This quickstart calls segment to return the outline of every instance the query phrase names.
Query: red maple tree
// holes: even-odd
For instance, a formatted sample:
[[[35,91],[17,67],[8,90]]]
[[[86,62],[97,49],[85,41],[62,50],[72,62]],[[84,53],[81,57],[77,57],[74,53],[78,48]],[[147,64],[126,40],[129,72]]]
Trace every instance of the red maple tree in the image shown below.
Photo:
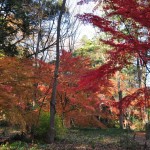
[[[95,15],[90,13],[91,14],[76,15],[80,20],[86,23],[88,22],[94,26],[100,29],[101,32],[107,33],[109,39],[101,39],[102,42],[111,46],[112,50],[108,51],[109,56],[108,61],[97,69],[93,70],[84,75],[81,79],[79,83],[82,87],[86,87],[86,90],[92,90],[99,91],[100,87],[103,86],[110,85],[107,83],[117,70],[118,71],[124,68],[133,63],[136,57],[140,60],[140,65],[145,67],[148,72],[150,72],[149,65],[148,66],[150,59],[149,55],[150,39],[150,19],[149,21],[150,13],[150,2],[143,0],[135,1],[137,0],[104,0],[102,5],[102,1],[98,1],[97,6],[93,9],[97,9],[100,4],[106,14],[102,16]],[[148,88],[143,87],[124,97],[122,100],[115,104],[116,108],[121,109],[125,114],[126,108],[130,105],[133,109],[133,106],[137,108],[140,107],[140,108],[149,107],[149,103]],[[77,4],[82,4],[87,3],[86,1],[82,0]],[[107,104],[107,99],[103,102]]]
[[[104,9],[106,15],[103,17],[98,16],[93,14],[88,14],[78,15],[78,18],[84,22],[88,22],[99,28],[101,31],[105,32],[109,35],[110,35],[108,40],[106,39],[102,39],[103,42],[110,45],[112,48],[112,50],[108,52],[109,54],[108,62],[99,68],[87,74],[87,78],[86,78],[81,81],[81,85],[86,85],[91,87],[92,86],[88,84],[86,80],[92,80],[93,82],[92,88],[96,88],[94,87],[97,86],[97,80],[104,79],[105,77],[105,79],[110,75],[114,74],[116,71],[121,69],[131,63],[132,63],[131,58],[133,57],[137,57],[141,59],[141,63],[147,67],[148,70],[147,62],[150,60],[149,55],[150,39],[149,41],[150,22],[149,18],[150,14],[150,3],[146,1],[125,0],[104,0],[105,5],[103,5],[103,11]],[[114,20],[115,16],[117,18],[115,22]],[[87,1],[82,1],[82,4],[86,2]],[[119,29],[122,27],[124,30]]]

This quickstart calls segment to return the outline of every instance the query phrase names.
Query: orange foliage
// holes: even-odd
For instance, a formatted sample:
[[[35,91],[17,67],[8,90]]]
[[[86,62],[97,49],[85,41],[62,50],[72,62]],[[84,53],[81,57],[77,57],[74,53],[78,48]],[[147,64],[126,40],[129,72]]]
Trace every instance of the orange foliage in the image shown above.
[[[40,101],[43,96],[45,96],[40,89],[36,88],[36,105],[34,109],[33,104],[35,89],[35,83],[44,84],[46,85],[48,78],[50,82],[50,77],[48,77],[52,72],[52,68],[48,68],[44,66],[48,65],[38,61],[39,66],[37,69],[34,65],[35,60],[23,59],[19,59],[12,57],[5,57],[1,59],[0,60],[0,73],[1,71],[0,78],[0,110],[7,116],[5,117],[9,119],[9,121],[15,124],[20,124],[24,131],[27,124],[35,124],[37,120],[37,111],[41,103]],[[35,117],[30,117],[33,116]]]
[[[97,80],[99,89],[97,92],[90,91],[88,86],[88,90],[80,85],[80,79],[84,78],[84,75],[88,73],[91,69],[89,60],[81,57],[73,57],[71,53],[63,51],[60,60],[60,67],[58,80],[57,101],[56,110],[58,115],[62,116],[68,127],[73,119],[74,124],[81,126],[93,126],[97,127],[106,128],[106,125],[101,122],[98,118],[102,118],[110,120],[117,120],[119,113],[119,103],[116,99],[115,95],[118,94],[117,87],[117,75],[115,74],[112,78],[108,78],[107,85],[105,85],[106,83],[101,84],[102,80]],[[24,130],[27,123],[31,125],[37,123],[37,119],[39,111],[41,108],[45,111],[49,111],[49,103],[50,99],[53,80],[54,65],[37,60],[24,59],[20,59],[9,57],[5,57],[0,60],[0,110],[2,110],[14,124],[19,122]],[[124,82],[120,82],[122,88],[121,90],[125,91],[127,96],[123,97],[122,102],[122,108],[125,114],[127,108],[132,107],[130,108],[138,109],[145,106],[145,105],[149,106],[148,99],[149,101],[149,89],[140,89],[136,91],[129,91],[124,84]],[[125,80],[127,76],[120,74],[120,80]],[[35,105],[33,108],[33,102],[36,98]],[[144,101],[146,97],[147,101]],[[89,81],[86,82],[92,82],[91,80]]]

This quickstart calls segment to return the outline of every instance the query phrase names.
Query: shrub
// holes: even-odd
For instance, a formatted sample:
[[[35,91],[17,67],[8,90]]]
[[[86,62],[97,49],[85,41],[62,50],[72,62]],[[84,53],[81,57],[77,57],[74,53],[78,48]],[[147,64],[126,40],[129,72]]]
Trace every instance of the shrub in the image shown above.
[[[44,139],[47,135],[48,129],[49,131],[50,120],[50,116],[49,112],[41,112],[39,119],[38,125],[34,128],[35,133],[34,131],[34,133],[36,137],[41,139],[42,138]],[[55,117],[55,126],[56,134],[56,138],[60,138],[62,136],[66,133],[66,129],[63,125],[61,117],[60,118],[57,114]]]
[[[15,142],[10,144],[9,143],[3,144],[0,146],[0,150],[23,150],[28,149],[28,144],[24,142],[18,141]]]

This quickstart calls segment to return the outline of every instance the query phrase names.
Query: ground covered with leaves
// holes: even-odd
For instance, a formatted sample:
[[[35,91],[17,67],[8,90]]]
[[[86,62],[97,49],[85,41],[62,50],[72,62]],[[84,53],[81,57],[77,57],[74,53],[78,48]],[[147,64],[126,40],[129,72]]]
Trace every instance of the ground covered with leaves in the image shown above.
[[[66,134],[63,135],[59,137],[57,137],[55,144],[46,144],[45,142],[38,140],[33,141],[35,142],[27,142],[19,140],[6,142],[1,144],[0,149],[1,150],[51,150],[77,150],[75,149],[82,150],[93,150],[91,149],[98,150],[127,150],[125,149],[134,150],[139,150],[144,148],[144,145],[141,146],[134,138],[135,133],[127,130],[114,129],[104,129],[106,130],[98,129],[85,128],[79,129],[81,128],[77,128],[73,129],[69,129]],[[5,134],[15,134],[14,130],[10,130],[4,129],[10,132]],[[0,139],[4,139],[4,135],[0,134]],[[1,131],[2,133],[2,128]]]

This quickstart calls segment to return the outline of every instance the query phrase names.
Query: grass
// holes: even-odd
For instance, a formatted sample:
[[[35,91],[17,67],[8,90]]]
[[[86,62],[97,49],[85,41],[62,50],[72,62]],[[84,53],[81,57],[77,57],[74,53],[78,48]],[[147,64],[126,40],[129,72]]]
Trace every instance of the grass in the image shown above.
[[[120,138],[128,133],[127,132],[126,130],[121,130],[116,128],[106,129],[99,129],[87,128],[83,128],[81,129],[73,129],[69,130],[67,135],[63,138],[60,140],[64,140],[70,143],[74,142],[79,143],[83,143],[87,144],[95,142],[94,143],[102,142],[100,143],[115,143],[119,142]],[[132,133],[129,134],[132,135]]]
[[[102,147],[101,149],[105,149],[107,150],[108,147],[111,147],[111,150],[113,150],[113,146],[114,148],[114,150],[121,146],[120,143],[122,137],[130,137],[133,135],[131,131],[129,134],[126,130],[121,130],[116,128],[108,129],[102,130],[104,129],[86,128],[75,128],[67,131],[67,133],[62,136],[58,139],[56,140],[56,144],[48,145],[44,143],[41,143],[38,141],[35,143],[34,144],[17,141],[10,144],[9,143],[1,145],[0,148],[0,150],[39,150],[62,149],[68,150],[75,149],[84,149],[89,148],[89,147],[93,149],[97,147],[99,148]]]

